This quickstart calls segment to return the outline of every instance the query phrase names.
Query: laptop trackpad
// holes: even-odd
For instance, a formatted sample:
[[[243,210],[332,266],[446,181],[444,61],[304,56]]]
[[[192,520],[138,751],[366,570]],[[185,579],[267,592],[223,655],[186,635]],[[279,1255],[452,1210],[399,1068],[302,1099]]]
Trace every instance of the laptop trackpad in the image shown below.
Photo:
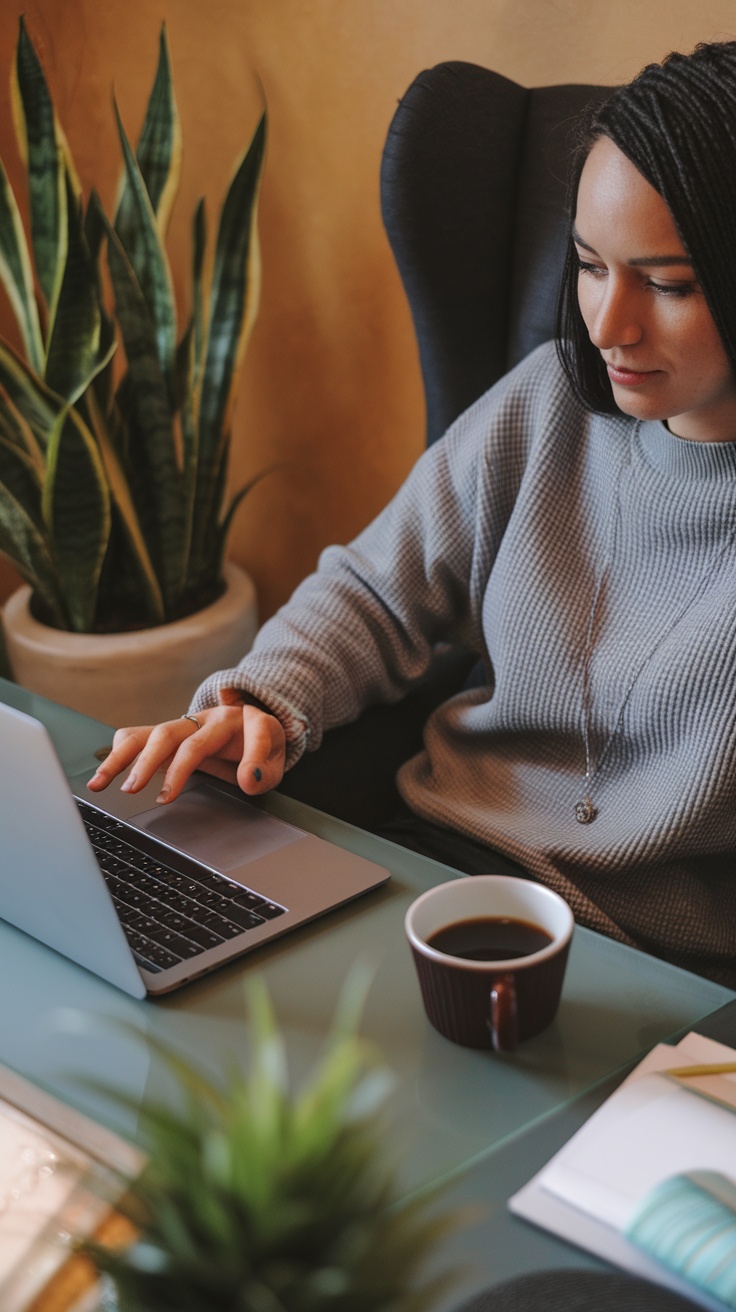
[[[233,798],[206,784],[199,784],[189,789],[171,804],[138,814],[128,822],[175,848],[179,849],[206,864],[225,871],[264,856],[306,836],[304,832],[255,808],[245,801]]]

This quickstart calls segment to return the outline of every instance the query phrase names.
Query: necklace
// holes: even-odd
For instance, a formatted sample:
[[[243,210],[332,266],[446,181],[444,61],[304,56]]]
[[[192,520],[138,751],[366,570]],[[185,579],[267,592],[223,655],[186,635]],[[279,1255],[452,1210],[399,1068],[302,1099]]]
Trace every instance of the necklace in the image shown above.
[[[621,514],[621,489],[624,473],[631,461],[631,451],[637,441],[641,424],[640,420],[619,468],[605,560],[595,588],[588,621],[586,639],[582,662],[582,730],[585,764],[580,793],[574,809],[575,819],[581,824],[591,824],[599,813],[591,797],[594,781],[605,761],[620,728],[628,701],[641,675],[662,645],[715,579],[726,554],[732,549],[736,535],[736,527],[732,530],[716,559],[704,572],[697,582],[693,593],[676,612],[672,621],[641,659],[625,689],[624,694],[612,727],[596,760],[592,753],[590,729],[592,703],[591,680],[591,665],[595,644],[596,621],[601,597],[613,566]]]

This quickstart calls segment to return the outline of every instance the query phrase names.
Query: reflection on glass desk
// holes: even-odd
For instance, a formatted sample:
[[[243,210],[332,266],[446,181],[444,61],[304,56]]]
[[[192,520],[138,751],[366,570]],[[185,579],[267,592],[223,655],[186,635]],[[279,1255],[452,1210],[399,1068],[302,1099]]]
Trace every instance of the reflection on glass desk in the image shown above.
[[[402,1188],[411,1192],[443,1179],[452,1181],[495,1155],[500,1165],[525,1133],[540,1133],[569,1107],[574,1109],[658,1041],[687,1029],[735,997],[730,990],[577,927],[561,1004],[554,1026],[510,1057],[456,1047],[433,1030],[425,1018],[402,923],[407,905],[424,888],[453,876],[454,871],[274,793],[262,801],[265,809],[389,867],[393,877],[388,885],[162,1000],[136,1002],[5,924],[0,923],[0,989],[14,1004],[0,1011],[0,1060],[113,1128],[135,1138],[135,1113],[124,1114],[91,1091],[85,1081],[100,1076],[121,1086],[137,1101],[167,1093],[166,1076],[145,1043],[148,1036],[159,1036],[215,1071],[225,1062],[247,1062],[247,1027],[242,983],[253,971],[263,974],[285,1033],[294,1078],[309,1069],[324,1037],[343,982],[357,956],[368,962],[374,972],[362,1031],[378,1045],[395,1076],[391,1128]],[[46,722],[68,774],[94,767],[94,752],[109,743],[110,729],[0,680],[0,698]],[[124,1032],[113,1022],[125,1020],[134,1032]]]

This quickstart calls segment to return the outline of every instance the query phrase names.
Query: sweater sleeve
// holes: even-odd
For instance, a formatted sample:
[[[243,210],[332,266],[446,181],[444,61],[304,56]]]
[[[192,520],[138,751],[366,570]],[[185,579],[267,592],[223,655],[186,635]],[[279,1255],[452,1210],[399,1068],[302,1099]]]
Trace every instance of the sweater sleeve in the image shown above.
[[[321,554],[317,571],[300,584],[287,604],[261,628],[252,649],[237,667],[211,675],[198,689],[190,707],[193,712],[216,704],[225,689],[236,689],[269,709],[282,722],[287,738],[287,769],[307,750],[317,749],[325,730],[354,720],[369,703],[397,701],[424,674],[437,643],[458,642],[482,651],[481,604],[488,572],[513,500],[512,484],[519,484],[519,409],[504,379],[452,425],[445,438],[423,454],[394,499],[348,547],[330,547]]]

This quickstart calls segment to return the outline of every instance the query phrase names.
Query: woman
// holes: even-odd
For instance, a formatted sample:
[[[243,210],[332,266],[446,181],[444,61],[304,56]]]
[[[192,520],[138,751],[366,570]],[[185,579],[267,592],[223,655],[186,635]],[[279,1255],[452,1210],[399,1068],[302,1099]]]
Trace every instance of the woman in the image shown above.
[[[186,718],[159,726],[121,730],[90,786],[96,792],[139,757],[122,788],[135,792],[168,760],[160,802],[173,801],[191,772],[204,761],[230,762],[245,793],[264,792],[330,727],[352,720],[369,701],[398,699],[426,667],[436,642],[461,641],[483,655],[488,684],[454,697],[431,716],[422,752],[399,771],[401,795],[431,833],[457,836],[459,869],[491,869],[494,849],[564,895],[582,923],[736,986],[736,373],[736,42],[671,56],[616,92],[588,124],[576,171],[570,249],[561,301],[558,343],[540,348],[466,412],[422,459],[386,511],[346,549],[330,548],[237,669],[216,673],[200,687]]]

